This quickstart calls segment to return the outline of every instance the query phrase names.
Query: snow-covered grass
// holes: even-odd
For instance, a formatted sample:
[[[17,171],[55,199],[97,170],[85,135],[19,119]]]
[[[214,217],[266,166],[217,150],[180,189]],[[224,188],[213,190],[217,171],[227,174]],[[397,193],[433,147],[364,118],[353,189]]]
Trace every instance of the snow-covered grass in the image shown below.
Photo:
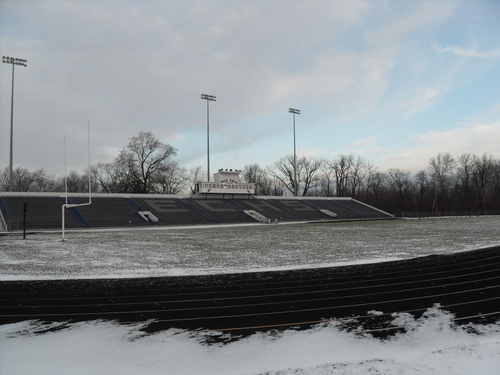
[[[29,235],[25,241],[19,236],[0,237],[0,280],[28,279],[80,278],[179,275],[313,267],[372,262],[413,257],[464,250],[499,244],[500,217],[473,217],[435,220],[408,220],[322,224],[214,226],[181,228],[176,227],[141,230],[79,231],[66,234],[66,241],[62,242],[60,233],[48,233]]]
[[[394,325],[406,327],[407,331],[384,341],[365,335],[344,331],[334,323],[320,325],[307,330],[256,334],[227,344],[208,344],[207,334],[172,330],[146,335],[141,331],[141,325],[123,325],[107,321],[45,324],[34,320],[0,326],[0,374],[12,375],[101,374],[141,375],[176,374],[318,375],[335,374],[366,375],[370,374],[441,375],[497,375],[500,367],[500,324],[455,326],[449,313],[433,308],[422,318],[416,320],[408,315],[394,316]],[[221,226],[124,231],[82,231],[67,233],[67,241],[62,242],[58,233],[30,235],[25,241],[18,236],[0,237],[0,276],[1,280],[57,278],[72,278],[177,275],[309,267],[382,261],[466,250],[500,244],[500,217],[454,218],[438,220],[407,220],[355,223],[236,226]]]

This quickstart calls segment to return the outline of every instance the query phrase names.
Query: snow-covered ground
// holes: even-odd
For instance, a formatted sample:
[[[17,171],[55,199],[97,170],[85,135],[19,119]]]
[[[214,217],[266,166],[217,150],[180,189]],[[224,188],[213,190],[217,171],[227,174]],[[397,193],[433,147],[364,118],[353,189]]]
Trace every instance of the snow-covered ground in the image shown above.
[[[170,330],[147,336],[142,335],[138,326],[127,326],[106,322],[86,322],[74,324],[57,332],[36,334],[37,331],[44,328],[42,324],[29,322],[0,326],[0,373],[5,375],[28,374],[54,375],[58,374],[105,375],[113,374],[128,375],[146,375],[168,374],[183,375],[290,374],[324,375],[328,374],[443,375],[497,375],[500,367],[500,325],[476,326],[477,333],[470,333],[467,329],[454,326],[447,314],[431,309],[427,318],[417,321],[404,316],[398,317],[394,324],[405,324],[411,331],[385,341],[344,332],[331,325],[324,325],[304,331],[288,331],[277,334],[258,334],[224,345],[205,344],[203,335]]]
[[[406,315],[394,316],[394,324],[406,327],[408,331],[383,342],[370,336],[343,331],[333,323],[298,332],[262,333],[225,344],[207,344],[206,334],[170,330],[150,335],[143,335],[140,325],[120,325],[114,322],[96,321],[67,324],[47,324],[31,321],[0,326],[0,374],[158,374],[258,374],[279,375],[369,374],[496,375],[500,366],[500,324],[455,326],[450,315],[438,309],[430,309],[426,317],[416,320]],[[156,230],[72,232],[66,235],[67,241],[60,241],[60,234],[39,234],[30,236],[25,240],[18,236],[0,237],[0,276],[2,280],[24,279],[177,275],[322,266],[408,258],[436,253],[446,253],[500,244],[500,217],[482,217],[354,223],[238,226],[182,228],[165,228]],[[61,329],[43,332],[56,327]]]
[[[201,227],[157,227],[153,229],[93,231],[78,231],[67,233],[63,243],[60,233],[47,233],[28,235],[25,241],[20,235],[0,237],[0,280],[29,279],[128,277],[196,274],[313,267],[372,262],[413,257],[471,249],[500,244],[500,216],[490,217],[452,218],[421,220],[408,220],[322,224],[205,226]]]

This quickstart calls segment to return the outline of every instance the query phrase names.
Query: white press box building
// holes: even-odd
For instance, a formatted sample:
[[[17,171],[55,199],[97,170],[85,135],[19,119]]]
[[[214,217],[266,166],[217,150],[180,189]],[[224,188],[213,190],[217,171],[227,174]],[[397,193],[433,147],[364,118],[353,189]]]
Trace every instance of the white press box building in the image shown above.
[[[255,183],[248,183],[240,182],[240,176],[241,170],[225,169],[219,169],[218,172],[213,175],[215,181],[211,182],[198,182],[196,186],[196,194],[212,195],[214,194],[247,195],[255,195]]]

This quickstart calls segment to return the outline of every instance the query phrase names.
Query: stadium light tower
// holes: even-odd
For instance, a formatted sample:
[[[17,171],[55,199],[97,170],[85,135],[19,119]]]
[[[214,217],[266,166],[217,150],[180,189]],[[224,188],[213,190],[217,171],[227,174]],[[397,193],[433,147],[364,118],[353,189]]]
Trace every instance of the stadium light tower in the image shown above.
[[[293,161],[294,175],[294,194],[296,197],[298,192],[297,181],[297,167],[296,146],[295,125],[295,116],[296,114],[300,115],[300,110],[292,108],[289,108],[289,112],[293,114],[293,124],[294,144],[294,157]]]
[[[207,176],[208,180],[206,181],[210,182],[210,165],[209,146],[209,102],[212,101],[216,101],[216,96],[214,95],[201,94],[201,99],[207,101]]]
[[[5,56],[2,57],[2,63],[12,64],[12,78],[11,101],[11,113],[10,136],[10,152],[9,175],[9,191],[13,191],[13,118],[14,96],[14,69],[15,65],[26,67],[27,65],[27,60]]]

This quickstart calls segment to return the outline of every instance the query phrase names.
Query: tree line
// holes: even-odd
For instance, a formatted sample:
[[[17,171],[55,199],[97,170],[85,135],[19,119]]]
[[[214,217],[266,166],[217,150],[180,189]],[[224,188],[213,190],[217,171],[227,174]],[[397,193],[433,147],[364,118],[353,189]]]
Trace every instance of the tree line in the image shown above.
[[[248,165],[243,168],[241,176],[243,182],[256,183],[256,195],[281,196],[288,195],[334,197],[352,197],[389,212],[397,214],[410,212],[431,214],[484,212],[500,210],[500,161],[487,154],[477,155],[465,153],[454,158],[450,153],[440,153],[430,159],[426,168],[416,173],[397,168],[382,172],[362,157],[351,154],[340,154],[333,160],[303,156],[299,157],[285,156],[271,165],[263,168],[257,164]],[[174,159],[178,151],[170,145],[162,143],[150,132],[140,132],[137,136],[131,137],[128,144],[112,162],[95,164],[90,167],[92,191],[108,193],[150,193],[165,194],[194,193],[196,183],[205,179],[201,167],[189,169],[183,168]],[[66,189],[70,192],[88,192],[88,171],[81,174],[72,170],[65,178],[47,175],[43,169],[33,171],[20,167],[14,170],[13,178],[14,191],[33,192],[60,192]],[[7,191],[9,184],[9,172],[6,168],[0,175],[0,190]]]
[[[427,215],[454,214],[486,213],[486,211],[500,211],[500,161],[487,154],[479,156],[465,153],[455,158],[450,153],[441,153],[430,159],[426,168],[415,173],[397,168],[392,168],[384,172],[380,171],[363,157],[350,154],[341,154],[332,160],[305,157],[301,157],[294,161],[292,156],[284,157],[265,170],[256,165],[246,166],[242,173],[246,181],[256,183],[258,193],[265,195],[294,195],[298,186],[298,195],[307,196],[336,197],[352,197],[389,212],[397,214],[423,213]]]

